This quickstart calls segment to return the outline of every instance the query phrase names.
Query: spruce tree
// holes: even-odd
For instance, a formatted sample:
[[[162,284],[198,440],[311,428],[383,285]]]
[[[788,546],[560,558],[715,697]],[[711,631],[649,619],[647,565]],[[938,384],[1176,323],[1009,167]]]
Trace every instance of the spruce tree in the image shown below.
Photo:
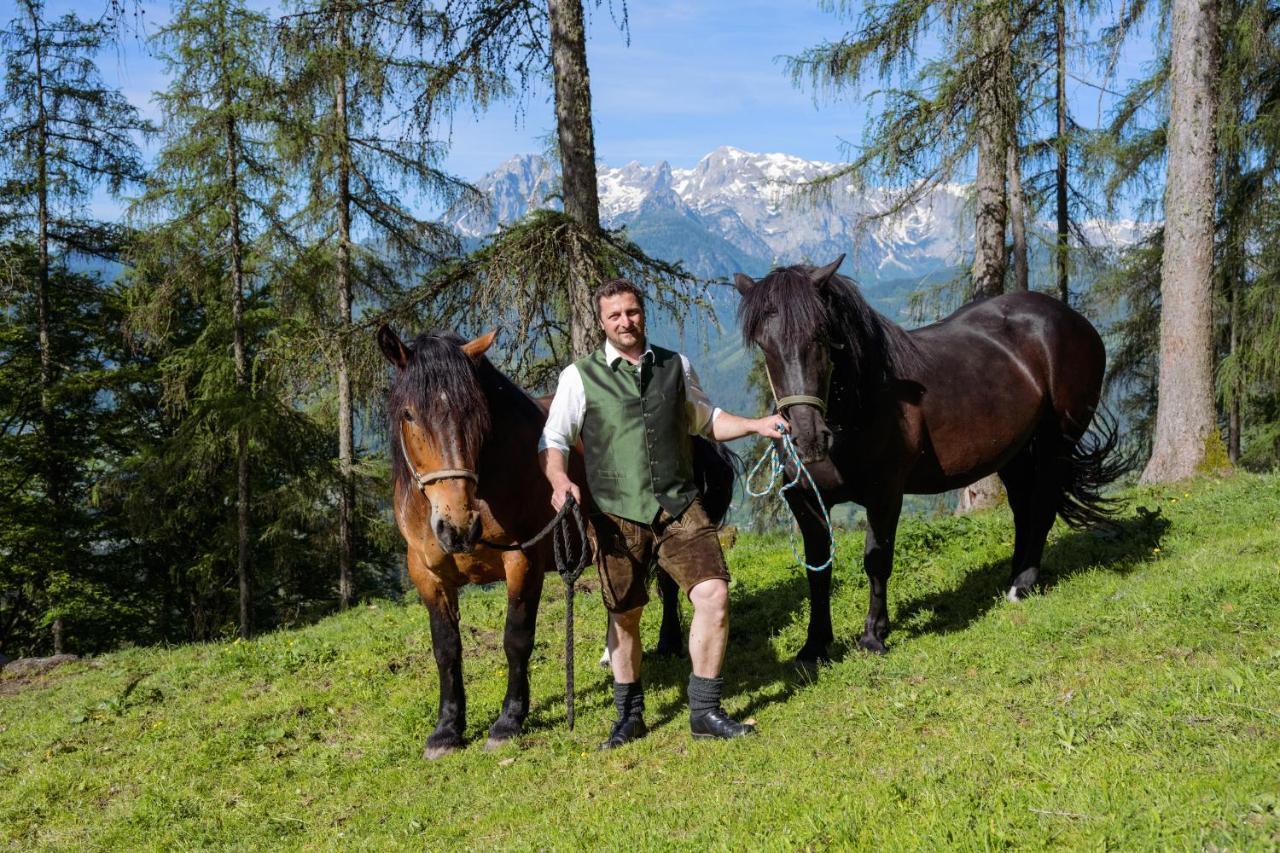
[[[58,307],[67,303],[53,288],[76,279],[67,277],[66,265],[73,256],[110,256],[118,249],[115,230],[84,215],[84,206],[93,190],[103,182],[114,194],[141,178],[142,168],[135,137],[149,129],[121,94],[103,84],[93,60],[108,35],[102,22],[83,21],[73,13],[48,22],[39,0],[19,0],[17,14],[0,36],[6,50],[3,121],[0,127],[1,205],[5,212],[0,221],[9,234],[33,242],[36,254],[27,294],[33,303],[39,361],[35,376],[39,391],[39,414],[34,426],[40,442],[41,469],[36,483],[45,504],[45,535],[50,539],[34,583],[51,630],[53,651],[63,652],[67,627],[52,578],[84,560],[71,527],[79,461],[71,447],[75,444],[58,389],[74,379],[66,368],[77,360],[74,353],[62,351],[63,329]]]

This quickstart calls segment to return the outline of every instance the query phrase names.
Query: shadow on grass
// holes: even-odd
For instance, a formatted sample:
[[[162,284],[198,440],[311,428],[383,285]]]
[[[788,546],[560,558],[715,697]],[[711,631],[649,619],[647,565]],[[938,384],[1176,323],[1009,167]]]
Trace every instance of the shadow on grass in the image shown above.
[[[789,623],[807,607],[808,587],[805,576],[794,574],[767,586],[750,588],[741,593],[735,588],[731,603],[731,629],[724,667],[724,697],[740,720],[749,717],[765,706],[788,699],[796,690],[817,680],[818,669],[797,664],[791,657],[780,657],[771,640],[775,630]],[[673,723],[682,724],[687,707],[684,693],[691,667],[687,654],[660,656],[646,648],[641,674],[651,701],[645,718],[652,729]],[[534,702],[533,711],[526,723],[526,733],[565,724],[563,693],[552,693]],[[584,678],[580,669],[577,677],[579,702],[583,701],[583,690],[599,690],[592,675]],[[655,706],[652,698],[659,690],[678,688],[675,700]],[[682,630],[687,633],[690,614],[687,603],[682,611]],[[744,707],[734,701],[744,693],[752,697]],[[656,594],[649,607],[661,607]]]
[[[1133,516],[1117,520],[1113,530],[1072,530],[1049,545],[1042,560],[1040,588],[1046,592],[1065,580],[1098,566],[1116,574],[1127,575],[1153,559],[1152,549],[1158,545],[1171,523],[1159,512],[1138,507]],[[1011,558],[989,562],[966,575],[958,587],[925,594],[903,602],[897,609],[893,622],[905,626],[894,633],[908,637],[929,633],[948,633],[963,630],[980,619],[1001,601],[1009,583]]]

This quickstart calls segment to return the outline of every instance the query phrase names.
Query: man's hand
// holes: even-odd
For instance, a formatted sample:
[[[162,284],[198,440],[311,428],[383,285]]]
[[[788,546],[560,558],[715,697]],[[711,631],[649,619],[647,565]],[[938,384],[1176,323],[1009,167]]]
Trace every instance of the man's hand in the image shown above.
[[[754,420],[754,432],[766,438],[775,439],[785,433],[789,432],[789,424],[783,416],[778,413]]]
[[[554,509],[558,512],[564,504],[568,496],[572,496],[577,503],[582,503],[579,488],[567,475],[562,475],[552,480],[552,493],[551,502]]]

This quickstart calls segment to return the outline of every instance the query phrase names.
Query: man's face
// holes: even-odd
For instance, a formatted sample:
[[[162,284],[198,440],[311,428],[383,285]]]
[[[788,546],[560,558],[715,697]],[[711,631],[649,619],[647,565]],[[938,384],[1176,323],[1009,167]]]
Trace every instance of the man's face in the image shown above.
[[[629,351],[643,343],[645,339],[644,311],[641,304],[634,294],[624,292],[613,296],[602,298],[599,302],[601,327],[609,341],[620,351]]]

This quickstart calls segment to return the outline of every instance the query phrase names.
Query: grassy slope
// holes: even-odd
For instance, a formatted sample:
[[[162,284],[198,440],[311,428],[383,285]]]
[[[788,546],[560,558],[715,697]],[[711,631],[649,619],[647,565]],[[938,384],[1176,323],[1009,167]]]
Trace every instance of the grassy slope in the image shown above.
[[[564,729],[561,587],[549,582],[534,665],[534,710],[523,746],[488,755],[480,747],[502,693],[501,591],[477,592],[463,598],[471,748],[433,764],[418,758],[433,721],[436,684],[425,611],[386,603],[249,643],[128,651],[65,668],[26,688],[0,681],[0,842],[28,846],[445,846],[692,845],[785,847],[849,842],[903,847],[976,846],[1275,847],[1280,835],[1280,477],[1241,476],[1168,491],[1135,490],[1132,504],[1160,508],[1162,518],[1130,516],[1122,536],[1110,540],[1057,528],[1046,561],[1050,589],[1019,606],[999,600],[1013,534],[1006,513],[906,524],[890,598],[895,624],[889,656],[873,657],[850,650],[865,608],[865,582],[855,560],[861,534],[842,535],[836,608],[837,662],[812,674],[789,665],[804,630],[803,580],[784,541],[743,537],[732,551],[734,626],[727,671],[729,710],[759,719],[761,734],[747,743],[692,743],[684,722],[682,661],[648,664],[650,738],[610,755],[592,751],[612,716],[606,678],[595,665],[604,618],[596,595],[582,595],[578,609],[579,726],[572,734]]]

